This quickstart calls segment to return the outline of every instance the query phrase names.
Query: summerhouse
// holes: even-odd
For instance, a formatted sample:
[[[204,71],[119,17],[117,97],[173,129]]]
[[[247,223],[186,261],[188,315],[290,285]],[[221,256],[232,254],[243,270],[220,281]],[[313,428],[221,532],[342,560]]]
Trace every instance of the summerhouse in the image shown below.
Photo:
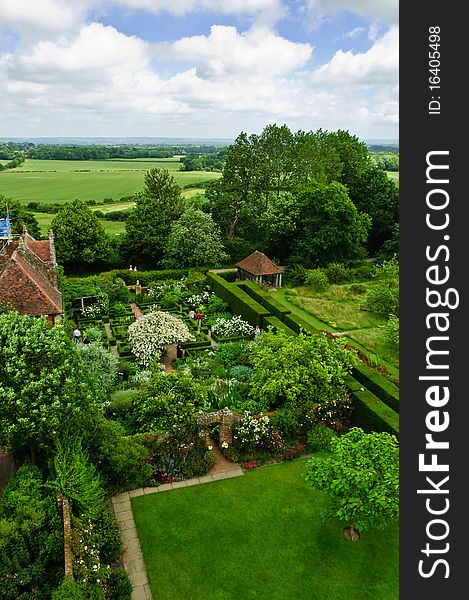
[[[282,278],[285,268],[274,264],[266,255],[258,251],[256,251],[236,264],[237,268],[237,281],[248,280],[256,283],[270,285],[279,288],[282,284]]]

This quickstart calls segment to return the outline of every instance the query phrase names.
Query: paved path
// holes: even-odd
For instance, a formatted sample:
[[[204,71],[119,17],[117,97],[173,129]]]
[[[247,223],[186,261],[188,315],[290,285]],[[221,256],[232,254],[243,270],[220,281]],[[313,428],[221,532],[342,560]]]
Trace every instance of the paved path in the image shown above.
[[[239,476],[243,475],[243,471],[240,466],[227,460],[219,449],[210,438],[206,438],[208,445],[212,445],[217,458],[217,462],[206,475],[189,479],[179,482],[169,483],[154,487],[145,487],[118,494],[112,498],[112,503],[120,531],[122,544],[124,549],[123,559],[124,567],[130,578],[133,586],[132,595],[132,600],[152,600],[152,595],[148,581],[144,562],[137,531],[131,507],[131,498],[139,496],[167,491]]]
[[[104,326],[106,334],[108,338],[112,338],[113,337],[111,327],[109,323],[104,323]],[[117,347],[118,346],[110,346],[111,353],[118,359],[119,359],[119,353]]]

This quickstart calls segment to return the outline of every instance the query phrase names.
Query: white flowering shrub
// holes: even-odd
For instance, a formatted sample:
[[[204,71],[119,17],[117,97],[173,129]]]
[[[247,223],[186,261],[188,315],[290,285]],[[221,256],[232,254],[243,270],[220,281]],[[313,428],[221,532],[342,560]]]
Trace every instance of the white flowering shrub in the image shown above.
[[[257,416],[252,416],[249,411],[245,411],[243,419],[234,425],[233,430],[233,438],[240,449],[246,452],[253,451],[259,446],[267,445],[271,435],[272,428],[270,424],[270,420],[268,416],[261,414]]]
[[[108,309],[108,299],[104,296],[98,296],[96,302],[88,306],[87,306],[80,310],[81,315],[85,317],[94,318],[100,317],[101,315],[105,314]]]
[[[237,315],[230,319],[222,318],[216,319],[212,326],[212,333],[219,337],[227,337],[250,336],[254,334],[255,329],[247,321],[243,320],[241,316]]]
[[[208,291],[204,291],[197,294],[193,294],[186,299],[186,303],[191,306],[198,306],[205,305],[215,293]]]
[[[128,342],[131,349],[140,364],[147,367],[152,360],[159,359],[165,346],[171,344],[182,343],[188,341],[195,341],[195,337],[190,333],[188,328],[182,320],[168,313],[161,311],[154,311],[143,316],[130,325],[128,329]]]

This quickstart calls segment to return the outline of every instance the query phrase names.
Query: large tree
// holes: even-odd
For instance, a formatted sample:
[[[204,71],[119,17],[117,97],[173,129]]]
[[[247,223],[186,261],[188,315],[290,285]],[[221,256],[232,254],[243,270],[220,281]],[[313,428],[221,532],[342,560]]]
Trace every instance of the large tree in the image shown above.
[[[106,260],[109,256],[110,248],[108,237],[102,225],[92,210],[84,203],[77,199],[70,203],[65,204],[52,221],[52,227],[55,237],[55,246],[58,262],[68,268],[76,265],[83,266]]]
[[[121,248],[121,253],[131,261],[140,265],[144,264],[153,267],[159,265],[163,258],[165,245],[172,225],[181,215],[184,209],[184,202],[180,188],[168,170],[155,168],[147,172],[145,176],[143,190],[135,195],[135,206],[126,221],[126,233]]]
[[[324,335],[305,336],[307,335],[289,336],[282,332],[264,332],[251,350],[251,359],[255,370],[250,382],[250,397],[258,403],[260,410],[271,410],[279,407],[296,408],[302,406],[311,410],[318,404],[323,404],[344,397],[344,381],[357,359],[353,352],[344,348],[342,341],[331,341]]]
[[[358,530],[364,530],[371,527],[380,528],[387,525],[398,517],[399,509],[399,447],[396,437],[386,432],[365,434],[362,429],[354,427],[345,435],[331,440],[330,455],[315,455],[307,462],[304,477],[313,488],[324,492],[329,496],[330,504],[323,516],[327,518],[337,518],[346,522],[348,526],[344,532],[354,540],[359,538]]]
[[[170,268],[210,265],[214,266],[227,260],[228,256],[224,250],[220,231],[210,215],[194,208],[188,208],[183,214],[172,226],[165,245],[165,254],[164,265]]]
[[[383,245],[387,241],[393,238],[394,229],[399,220],[399,192],[396,185],[385,172],[373,167],[367,170],[357,177],[349,189],[349,196],[359,211],[367,213],[371,218],[371,227],[368,234],[367,247],[370,254],[374,255]]]
[[[365,213],[359,213],[357,209],[347,194],[347,190],[342,184],[335,182],[325,185],[314,182],[296,195],[296,206],[299,216],[295,233],[291,238],[290,253],[298,262],[313,266],[322,266],[334,262],[344,262],[351,259],[362,257],[365,253],[364,248],[370,223],[370,217]]]
[[[54,440],[80,424],[95,403],[86,370],[70,337],[59,327],[51,328],[43,316],[39,319],[14,313],[0,314],[0,441],[18,451],[24,452],[29,449],[34,461],[37,449],[47,453],[53,446]]]

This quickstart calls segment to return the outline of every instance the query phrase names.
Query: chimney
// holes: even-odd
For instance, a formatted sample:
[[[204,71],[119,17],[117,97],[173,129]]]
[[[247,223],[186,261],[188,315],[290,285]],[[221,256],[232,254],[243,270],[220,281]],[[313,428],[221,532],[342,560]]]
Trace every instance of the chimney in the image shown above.
[[[55,266],[56,264],[56,258],[54,240],[54,234],[52,229],[50,229],[49,232],[49,246],[50,260]]]

